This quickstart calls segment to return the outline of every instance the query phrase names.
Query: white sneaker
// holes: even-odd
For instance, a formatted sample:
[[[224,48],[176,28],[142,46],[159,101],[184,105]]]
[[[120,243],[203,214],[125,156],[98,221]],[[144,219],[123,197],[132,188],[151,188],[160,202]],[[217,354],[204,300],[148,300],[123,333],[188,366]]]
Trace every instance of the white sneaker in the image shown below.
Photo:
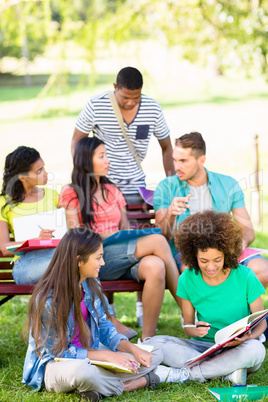
[[[247,369],[245,368],[241,369],[239,369],[228,375],[223,377],[222,380],[224,381],[228,380],[237,385],[246,385],[247,375]]]
[[[178,382],[182,383],[187,381],[189,377],[189,371],[186,367],[180,369],[172,367],[162,366],[164,365],[158,365],[155,370],[153,370],[156,375],[160,378],[160,383],[167,383]]]

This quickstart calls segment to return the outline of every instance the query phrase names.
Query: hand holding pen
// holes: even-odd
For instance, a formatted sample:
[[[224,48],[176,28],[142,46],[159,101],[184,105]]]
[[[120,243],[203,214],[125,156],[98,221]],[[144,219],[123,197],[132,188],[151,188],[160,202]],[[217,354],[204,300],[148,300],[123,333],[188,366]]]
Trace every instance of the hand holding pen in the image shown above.
[[[50,239],[56,237],[52,234],[55,230],[44,229],[41,225],[38,224],[38,226],[41,230],[40,234],[39,235],[39,239]]]
[[[195,324],[186,324],[182,327],[185,329],[194,329],[194,331],[190,330],[191,331],[186,331],[187,335],[191,336],[195,336],[202,337],[206,335],[207,335],[208,331],[211,326],[212,325],[206,322],[199,321]]]

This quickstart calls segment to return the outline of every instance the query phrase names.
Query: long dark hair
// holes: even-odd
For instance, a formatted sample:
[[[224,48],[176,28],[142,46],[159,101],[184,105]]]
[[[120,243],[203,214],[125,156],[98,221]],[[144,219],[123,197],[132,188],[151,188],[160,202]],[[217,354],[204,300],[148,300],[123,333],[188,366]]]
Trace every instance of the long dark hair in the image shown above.
[[[93,229],[95,224],[94,214],[96,213],[93,209],[93,200],[97,205],[98,203],[94,195],[98,186],[98,184],[94,176],[93,161],[93,157],[95,149],[102,144],[105,143],[96,137],[84,137],[77,142],[73,160],[72,182],[70,186],[73,188],[76,193],[80,206],[83,225]],[[112,184],[109,179],[104,176],[100,176],[100,184],[103,198],[106,202],[108,195],[108,190],[105,184]]]
[[[52,333],[53,339],[53,345],[52,349],[55,355],[62,353],[68,345],[67,336],[67,321],[73,305],[74,307],[75,328],[72,337],[75,335],[77,326],[79,326],[79,340],[84,348],[89,349],[90,343],[90,331],[84,321],[81,310],[80,305],[82,298],[82,293],[79,284],[80,277],[78,263],[80,261],[86,262],[91,254],[95,253],[103,242],[100,235],[84,228],[75,228],[69,230],[61,240],[56,250],[47,270],[35,287],[30,301],[27,321],[23,331],[23,337],[26,330],[31,327],[31,332],[36,344],[36,351],[39,356],[42,345],[46,342],[48,335]],[[92,295],[94,306],[94,301],[97,295],[101,299],[106,315],[110,317],[107,305],[104,298],[99,281],[93,278],[88,278],[88,282]],[[48,314],[45,309],[45,305],[49,298],[53,298]],[[46,323],[45,334],[43,327],[44,314],[45,310],[48,315]]]
[[[26,175],[31,170],[32,164],[36,162],[40,157],[39,152],[35,149],[30,147],[24,146],[20,146],[14,150],[14,151],[7,155],[4,168],[2,190],[0,195],[5,196],[6,200],[6,204],[2,207],[2,211],[7,205],[12,208],[13,208],[20,203],[25,199],[25,194],[23,185],[19,178],[19,175]]]

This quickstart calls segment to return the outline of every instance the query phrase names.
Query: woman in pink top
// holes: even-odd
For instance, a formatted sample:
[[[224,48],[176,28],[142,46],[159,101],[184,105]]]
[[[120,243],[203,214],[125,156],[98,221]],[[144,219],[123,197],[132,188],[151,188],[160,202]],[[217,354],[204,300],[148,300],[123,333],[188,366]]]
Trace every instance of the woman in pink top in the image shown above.
[[[72,175],[72,183],[64,188],[60,195],[59,205],[65,207],[68,227],[72,228],[81,226],[90,228],[99,233],[103,239],[120,230],[129,228],[126,210],[126,202],[121,192],[106,178],[109,168],[109,161],[104,143],[96,137],[85,137],[80,140],[76,147],[74,157],[74,165]],[[104,256],[105,265],[100,274],[100,280],[133,279],[144,282],[142,299],[143,305],[143,327],[142,340],[154,336],[162,304],[166,284],[179,306],[180,300],[176,293],[179,274],[166,239],[162,235],[154,234],[104,246]]]

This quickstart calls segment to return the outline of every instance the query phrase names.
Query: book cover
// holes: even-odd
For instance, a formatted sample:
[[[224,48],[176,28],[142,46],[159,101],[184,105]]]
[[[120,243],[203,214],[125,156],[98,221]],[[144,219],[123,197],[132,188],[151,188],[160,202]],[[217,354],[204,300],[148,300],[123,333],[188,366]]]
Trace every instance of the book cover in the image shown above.
[[[60,239],[30,239],[28,240],[27,240],[23,243],[19,245],[13,246],[8,246],[7,249],[17,256],[22,255],[26,252],[45,248],[56,248],[60,241]]]
[[[106,245],[131,239],[145,236],[153,234],[161,234],[161,228],[145,228],[147,229],[120,230],[112,235],[103,240],[103,245]]]
[[[138,189],[141,196],[145,202],[149,205],[153,206],[153,202],[154,192],[153,190],[149,190],[144,187],[139,187]]]
[[[239,259],[239,261],[240,263],[247,259],[249,257],[254,256],[258,254],[268,254],[268,249],[264,249],[256,248],[246,247],[243,251]]]
[[[268,395],[268,386],[262,386],[249,385],[245,386],[222,387],[212,388],[208,389],[215,398],[219,401],[229,402],[234,401],[240,402],[249,401],[256,401],[262,399]]]
[[[252,314],[227,326],[216,332],[215,337],[215,343],[211,347],[201,354],[187,361],[187,366],[198,364],[202,361],[209,356],[211,356],[217,351],[221,349],[227,344],[236,338],[245,334],[252,329],[264,319],[268,316],[268,309],[267,309]]]

